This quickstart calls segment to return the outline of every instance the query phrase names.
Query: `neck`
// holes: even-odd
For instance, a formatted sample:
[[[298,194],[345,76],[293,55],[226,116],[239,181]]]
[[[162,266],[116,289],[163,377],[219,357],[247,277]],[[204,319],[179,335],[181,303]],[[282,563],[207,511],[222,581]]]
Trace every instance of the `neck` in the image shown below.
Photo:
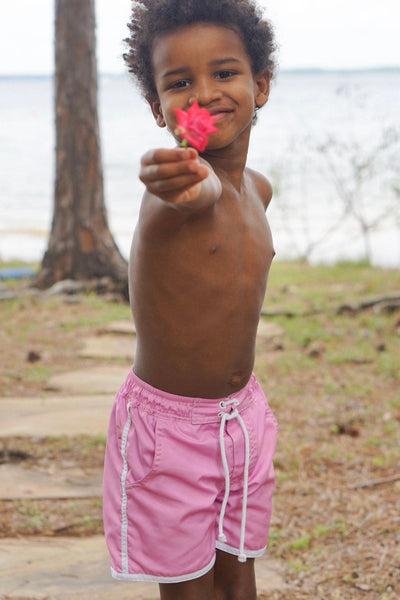
[[[231,147],[220,150],[214,150],[206,151],[203,156],[211,165],[216,172],[221,171],[226,175],[234,187],[238,190],[240,190],[242,185],[244,171],[246,166],[248,145],[247,145],[246,149],[238,152],[238,147]]]

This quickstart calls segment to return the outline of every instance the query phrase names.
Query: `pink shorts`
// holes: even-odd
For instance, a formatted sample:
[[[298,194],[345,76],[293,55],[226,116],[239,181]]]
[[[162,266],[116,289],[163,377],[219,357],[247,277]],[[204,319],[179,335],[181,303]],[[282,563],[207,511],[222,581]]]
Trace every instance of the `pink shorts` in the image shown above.
[[[179,396],[157,390],[137,377],[132,369],[114,402],[110,423],[105,460],[104,481],[104,523],[106,539],[111,558],[112,574],[116,579],[165,583],[182,582],[202,576],[213,567],[217,549],[236,555],[241,561],[264,554],[267,543],[275,478],[272,459],[275,449],[278,428],[276,420],[254,375],[242,390],[224,399],[204,399]]]

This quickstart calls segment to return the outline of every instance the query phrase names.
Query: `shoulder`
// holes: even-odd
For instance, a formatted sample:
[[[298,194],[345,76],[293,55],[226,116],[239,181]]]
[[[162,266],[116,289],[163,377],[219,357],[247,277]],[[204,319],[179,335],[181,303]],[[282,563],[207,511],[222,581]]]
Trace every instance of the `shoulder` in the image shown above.
[[[256,192],[259,196],[263,203],[265,210],[266,210],[272,198],[273,190],[270,181],[263,175],[257,171],[247,168],[247,172],[249,177]]]

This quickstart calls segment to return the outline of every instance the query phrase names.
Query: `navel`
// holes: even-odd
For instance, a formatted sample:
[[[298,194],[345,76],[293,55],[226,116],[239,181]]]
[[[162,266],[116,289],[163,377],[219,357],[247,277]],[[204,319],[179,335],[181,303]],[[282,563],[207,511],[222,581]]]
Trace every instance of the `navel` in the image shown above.
[[[246,382],[246,376],[243,374],[236,373],[238,374],[233,374],[229,382],[232,387],[239,389],[243,387],[245,387],[244,386]]]

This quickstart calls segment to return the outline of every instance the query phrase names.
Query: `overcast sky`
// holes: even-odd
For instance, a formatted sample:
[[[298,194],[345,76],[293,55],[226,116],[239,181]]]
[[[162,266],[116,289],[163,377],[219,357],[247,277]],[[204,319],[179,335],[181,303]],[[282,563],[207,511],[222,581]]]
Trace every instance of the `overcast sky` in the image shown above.
[[[280,48],[279,61],[281,68],[302,68],[313,67],[335,69],[345,69],[384,66],[400,66],[400,43],[399,38],[400,0],[260,0],[260,4],[267,8],[266,14],[274,23]],[[55,0],[0,0],[0,74],[47,74],[53,72],[54,9]],[[117,73],[125,70],[120,57],[123,50],[122,39],[127,33],[126,25],[130,10],[130,0],[96,0],[97,28],[97,51],[100,73]]]

